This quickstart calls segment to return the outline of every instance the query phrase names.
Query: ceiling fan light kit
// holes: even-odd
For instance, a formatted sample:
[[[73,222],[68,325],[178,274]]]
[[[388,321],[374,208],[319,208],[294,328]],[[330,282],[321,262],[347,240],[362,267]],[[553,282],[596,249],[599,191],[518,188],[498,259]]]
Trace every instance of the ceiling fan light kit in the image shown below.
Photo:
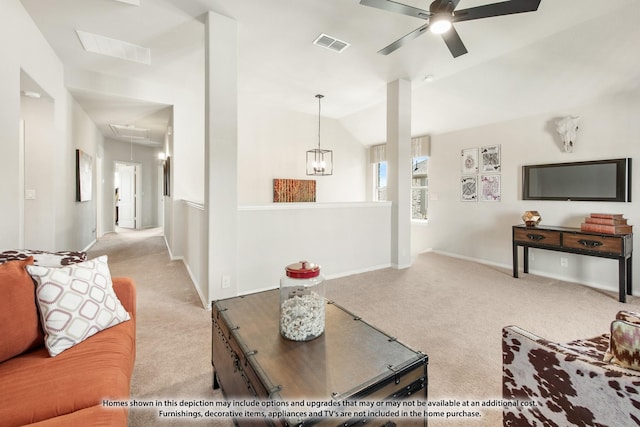
[[[437,34],[441,34],[445,33],[451,29],[452,25],[451,21],[449,17],[445,15],[437,15],[430,19],[429,29],[432,33]]]
[[[427,23],[382,49],[377,53],[388,55],[420,35],[428,29],[433,33],[440,34],[454,58],[462,55],[468,52],[453,24],[459,22],[506,15],[536,11],[540,4],[541,0],[513,0],[479,6],[460,10],[455,10],[461,0],[436,0],[431,3],[428,11],[389,0],[361,0],[360,4],[395,13],[399,13],[427,21]]]

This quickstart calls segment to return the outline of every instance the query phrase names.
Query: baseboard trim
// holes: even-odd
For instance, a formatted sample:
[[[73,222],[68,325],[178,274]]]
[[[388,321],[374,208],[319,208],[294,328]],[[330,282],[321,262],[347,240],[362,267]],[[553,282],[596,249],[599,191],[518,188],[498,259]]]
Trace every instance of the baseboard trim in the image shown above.
[[[618,292],[618,288],[606,287],[596,282],[580,281],[568,277],[551,274],[547,272],[538,270],[529,270],[529,273],[524,273],[520,267],[519,274],[530,274],[551,279],[565,282],[590,287],[596,289],[612,292]],[[446,256],[459,259],[500,268],[504,268],[511,271],[513,267],[511,263],[507,264],[494,262],[472,257],[469,257],[443,251],[433,250],[432,252]],[[640,296],[640,291],[636,291],[632,292],[632,296]]]
[[[431,252],[455,258],[464,260],[474,262],[481,264],[488,265],[501,268],[512,269],[512,265],[510,264],[499,263],[477,258],[473,257],[469,257],[457,254],[444,251],[436,250],[432,250]]]
[[[412,265],[412,263],[404,264],[400,264],[392,263],[391,265],[391,269],[392,268],[400,270],[403,269],[407,269],[411,267]]]
[[[339,273],[327,275],[324,277],[328,280],[336,279],[350,276],[358,274],[370,272],[392,267],[392,264],[383,264],[381,265],[373,266]]]
[[[88,252],[91,248],[92,247],[97,243],[97,239],[94,239],[91,243],[82,250],[84,252]]]
[[[164,241],[165,241],[165,245],[167,249],[169,256],[170,260],[175,261],[184,261],[184,257],[182,256],[174,256],[172,252],[171,247],[168,242],[166,236],[167,235],[163,235]]]
[[[191,280],[192,284],[196,291],[200,299],[203,306],[206,310],[211,310],[211,304],[207,300],[202,293],[200,286],[193,273],[183,256],[178,260],[181,261],[185,267],[186,270]]]

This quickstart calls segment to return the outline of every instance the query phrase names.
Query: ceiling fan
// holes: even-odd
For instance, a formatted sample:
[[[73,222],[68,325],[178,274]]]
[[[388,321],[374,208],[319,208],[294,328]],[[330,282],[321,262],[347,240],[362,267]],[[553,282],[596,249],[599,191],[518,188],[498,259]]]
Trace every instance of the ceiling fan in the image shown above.
[[[453,23],[512,14],[537,11],[541,0],[516,0],[506,1],[460,10],[455,10],[460,0],[436,0],[431,3],[428,11],[403,4],[390,0],[361,0],[360,4],[377,8],[391,12],[398,13],[422,19],[428,21],[424,25],[406,35],[379,51],[380,54],[388,55],[423,33],[428,29],[434,33],[440,34],[454,58],[464,54],[468,52],[458,33],[452,25]]]

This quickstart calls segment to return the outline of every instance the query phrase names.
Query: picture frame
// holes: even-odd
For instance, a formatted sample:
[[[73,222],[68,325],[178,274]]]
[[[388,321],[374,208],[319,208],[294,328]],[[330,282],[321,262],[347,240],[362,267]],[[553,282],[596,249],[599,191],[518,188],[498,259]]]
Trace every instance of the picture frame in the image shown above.
[[[461,201],[466,202],[473,202],[477,201],[478,194],[477,189],[477,176],[462,176],[460,183],[460,193]]]
[[[166,196],[170,196],[170,178],[171,160],[170,156],[167,156],[163,164],[163,195]]]
[[[76,202],[84,202],[92,200],[92,177],[93,173],[92,168],[92,156],[85,152],[79,149],[76,149]]]
[[[316,202],[316,180],[284,179],[273,179],[273,203],[294,202]]]
[[[485,146],[480,148],[480,158],[481,172],[492,173],[501,172],[501,145],[492,145],[490,146]]]
[[[479,166],[478,163],[478,148],[469,148],[461,150],[461,175],[473,175],[478,173]]]
[[[480,175],[480,185],[479,200],[489,202],[501,202],[501,174],[489,174],[487,175]]]

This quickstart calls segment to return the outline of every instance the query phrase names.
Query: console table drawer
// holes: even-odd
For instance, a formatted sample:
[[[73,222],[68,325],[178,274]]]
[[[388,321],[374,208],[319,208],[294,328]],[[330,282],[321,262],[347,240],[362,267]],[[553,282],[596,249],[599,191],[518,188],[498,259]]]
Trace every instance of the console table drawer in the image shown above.
[[[557,231],[542,230],[532,229],[514,229],[514,241],[523,242],[534,244],[538,244],[550,246],[560,246],[561,238],[560,240],[561,232]]]
[[[564,233],[563,238],[563,246],[568,248],[592,251],[602,253],[607,253],[619,255],[623,255],[622,239],[619,237],[613,237],[590,235],[578,234]]]

